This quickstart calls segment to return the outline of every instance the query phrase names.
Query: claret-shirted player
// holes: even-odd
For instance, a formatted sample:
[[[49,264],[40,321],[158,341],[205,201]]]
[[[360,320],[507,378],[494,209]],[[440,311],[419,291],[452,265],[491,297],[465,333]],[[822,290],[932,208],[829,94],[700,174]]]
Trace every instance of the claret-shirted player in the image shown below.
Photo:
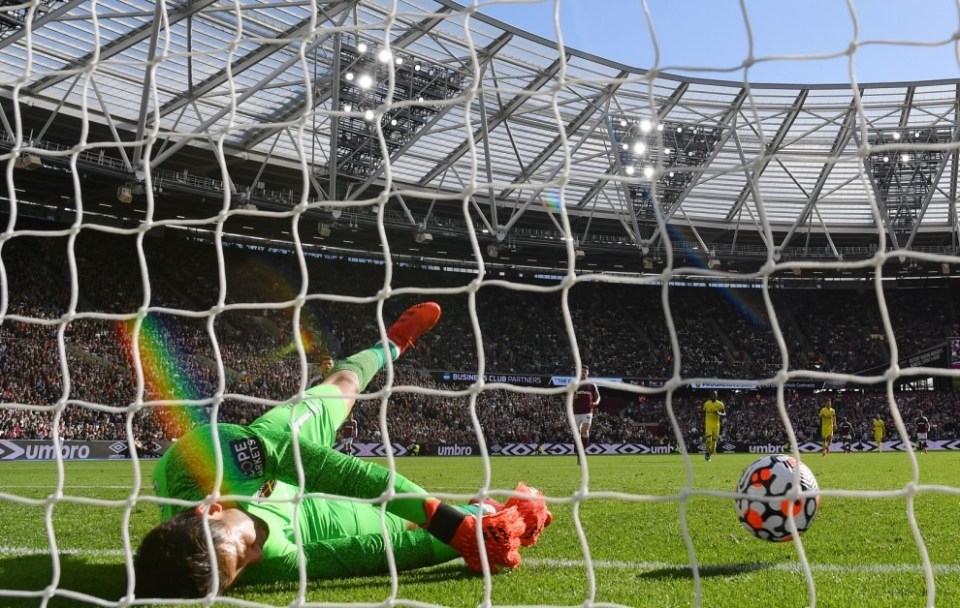
[[[350,455],[354,455],[354,440],[357,435],[358,429],[358,424],[355,418],[351,415],[343,424],[340,429],[341,436],[344,444],[344,452]]]
[[[917,443],[916,449],[923,453],[927,453],[927,441],[929,430],[929,420],[922,412],[918,412],[918,415],[914,423]]]
[[[587,381],[590,371],[587,366],[583,366],[580,378],[580,382],[574,394],[573,403],[573,412],[575,421],[584,449],[589,445],[590,430],[594,414],[599,405],[601,399],[599,391],[596,385]],[[578,452],[577,458],[579,464],[580,456]]]

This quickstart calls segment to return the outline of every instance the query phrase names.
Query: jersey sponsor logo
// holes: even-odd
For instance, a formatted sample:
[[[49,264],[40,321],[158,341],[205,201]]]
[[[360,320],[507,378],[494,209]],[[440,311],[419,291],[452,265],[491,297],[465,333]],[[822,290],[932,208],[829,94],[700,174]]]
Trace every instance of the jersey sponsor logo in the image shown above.
[[[231,455],[234,463],[238,470],[246,477],[251,479],[261,477],[264,473],[264,460],[260,443],[258,439],[251,437],[252,438],[238,439],[230,442],[229,446]]]

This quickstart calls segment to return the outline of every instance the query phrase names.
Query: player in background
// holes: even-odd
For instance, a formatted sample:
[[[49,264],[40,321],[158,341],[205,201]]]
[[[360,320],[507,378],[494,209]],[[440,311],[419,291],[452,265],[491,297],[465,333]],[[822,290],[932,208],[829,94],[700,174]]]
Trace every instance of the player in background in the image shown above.
[[[833,440],[834,431],[834,427],[836,419],[836,412],[832,405],[831,401],[828,397],[818,415],[821,423],[821,437],[823,444],[822,453],[824,457],[830,453],[830,446]]]
[[[838,428],[842,443],[842,448],[843,452],[848,453],[852,452],[852,444],[853,426],[848,419],[843,419],[839,424]]]
[[[358,423],[351,413],[349,418],[344,422],[340,429],[341,435],[344,445],[344,452],[349,455],[354,455],[354,439],[357,435],[358,429]]]
[[[718,399],[718,395],[717,391],[712,391],[709,399],[703,403],[703,408],[705,415],[705,461],[711,461],[712,455],[716,453],[716,449],[719,442],[720,432],[720,418],[726,415],[724,403]]]
[[[878,452],[883,452],[883,442],[885,431],[885,425],[882,419],[878,416],[872,420],[874,441],[875,441]]]
[[[917,443],[917,450],[923,453],[927,453],[927,440],[929,429],[929,419],[920,411],[914,423]]]
[[[349,415],[357,396],[390,358],[396,359],[440,319],[440,306],[429,302],[411,307],[387,330],[388,344],[379,343],[341,361],[322,384],[310,388],[302,401],[278,405],[249,425],[221,423],[201,426],[187,433],[168,449],[152,474],[157,497],[179,499],[180,503],[161,503],[161,523],[148,532],[134,556],[135,592],[138,599],[153,597],[198,597],[227,590],[238,581],[273,584],[280,581],[299,581],[301,566],[310,580],[372,575],[389,571],[388,547],[398,571],[424,567],[463,557],[470,569],[482,571],[481,550],[492,572],[520,565],[519,546],[531,546],[552,518],[540,493],[521,484],[502,510],[479,517],[479,506],[453,506],[436,499],[405,477],[379,465],[341,454],[333,449],[337,429]],[[396,496],[383,505],[347,499],[376,499],[388,492]],[[303,494],[327,494],[345,499],[307,498]],[[484,535],[483,547],[477,540],[478,532]]]
[[[319,371],[320,373],[310,378],[309,382],[310,386],[320,383],[329,376],[336,363],[332,356],[328,354],[324,354],[320,359]]]
[[[574,394],[573,401],[573,412],[575,421],[584,449],[589,445],[589,435],[594,413],[599,405],[601,398],[597,386],[587,381],[590,371],[587,366],[583,366],[581,371],[580,382]],[[580,455],[577,451],[577,461],[580,465]]]

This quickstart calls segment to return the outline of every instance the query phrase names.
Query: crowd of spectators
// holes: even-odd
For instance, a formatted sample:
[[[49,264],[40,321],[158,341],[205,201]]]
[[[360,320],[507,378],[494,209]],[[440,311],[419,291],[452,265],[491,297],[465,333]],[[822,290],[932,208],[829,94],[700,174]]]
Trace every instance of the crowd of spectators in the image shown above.
[[[574,375],[574,352],[600,376],[636,379],[696,378],[759,379],[774,377],[780,370],[854,373],[889,364],[893,343],[902,357],[940,345],[960,327],[955,288],[886,290],[882,308],[873,290],[771,289],[769,310],[759,289],[677,286],[665,291],[660,287],[581,280],[568,291],[546,281],[535,290],[486,283],[472,286],[475,275],[395,268],[388,286],[383,265],[309,256],[305,275],[291,253],[226,246],[219,256],[211,243],[145,238],[143,266],[135,238],[84,231],[75,238],[17,236],[4,243],[2,253],[7,299],[0,325],[0,439],[46,439],[56,430],[63,439],[126,439],[129,426],[140,441],[169,441],[185,431],[183,419],[204,420],[215,410],[220,421],[245,423],[309,386],[321,355],[340,357],[369,346],[380,337],[379,305],[387,322],[417,298],[413,294],[389,292],[408,287],[430,288],[445,310],[442,324],[399,361],[394,385],[435,389],[443,394],[395,390],[387,402],[387,430],[393,443],[476,443],[479,439],[470,414],[476,412],[486,442],[570,443],[565,393],[547,394],[492,389],[464,395],[465,386],[437,383],[435,371],[479,371],[481,356],[485,373]],[[606,389],[609,396],[591,431],[596,442],[670,441],[678,431],[685,440],[698,440],[703,394],[678,392],[669,399],[677,426],[673,426],[662,394],[637,395]],[[730,413],[723,436],[730,441],[784,442],[785,429],[771,394],[747,391],[725,395]],[[939,434],[958,436],[960,392],[898,392],[897,405],[906,421],[922,408]],[[850,391],[839,398],[838,413],[864,430],[874,415],[891,418],[885,397]],[[818,395],[791,392],[784,406],[799,439],[816,439]],[[381,441],[380,400],[362,400],[357,407],[360,441]],[[74,255],[76,282],[72,281],[69,251]],[[176,409],[188,408],[192,416],[175,416]],[[888,310],[889,336],[881,314]],[[774,336],[782,334],[785,354]]]

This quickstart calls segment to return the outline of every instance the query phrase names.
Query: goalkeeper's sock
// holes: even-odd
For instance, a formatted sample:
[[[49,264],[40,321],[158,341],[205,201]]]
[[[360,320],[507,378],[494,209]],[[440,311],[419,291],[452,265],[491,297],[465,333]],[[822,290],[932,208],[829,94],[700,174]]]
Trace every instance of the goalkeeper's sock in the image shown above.
[[[331,370],[330,374],[343,370],[353,371],[358,376],[360,391],[364,390],[371,380],[386,363],[386,351],[381,344],[377,345],[354,354],[342,360]],[[388,343],[391,360],[395,360],[400,355],[400,350],[396,345]]]

